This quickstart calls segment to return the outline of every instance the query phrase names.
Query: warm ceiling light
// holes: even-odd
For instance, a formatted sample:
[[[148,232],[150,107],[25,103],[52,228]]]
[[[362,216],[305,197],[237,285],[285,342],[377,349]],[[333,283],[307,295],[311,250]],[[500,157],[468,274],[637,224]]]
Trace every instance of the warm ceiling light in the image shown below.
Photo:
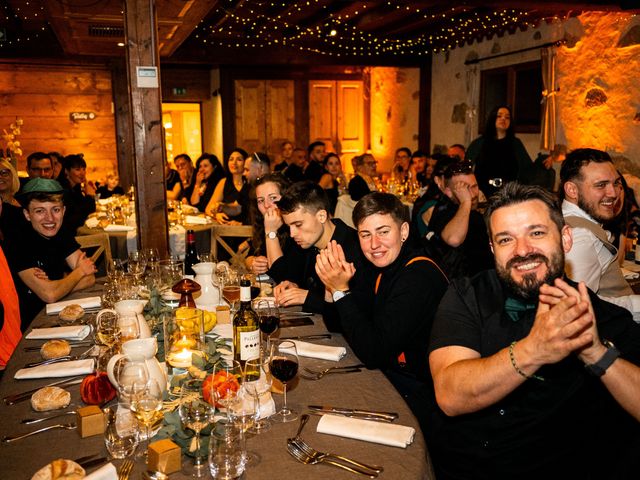
[[[329,36],[336,36],[337,34],[337,30],[335,29],[331,29],[329,33]]]
[[[117,45],[119,47],[124,47],[125,45],[125,43],[123,42],[118,42]]]

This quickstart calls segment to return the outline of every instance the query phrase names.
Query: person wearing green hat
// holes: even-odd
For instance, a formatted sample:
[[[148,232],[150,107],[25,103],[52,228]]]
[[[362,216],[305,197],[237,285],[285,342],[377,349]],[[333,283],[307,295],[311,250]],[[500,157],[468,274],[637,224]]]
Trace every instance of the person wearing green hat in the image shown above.
[[[7,243],[6,251],[10,267],[15,280],[19,298],[23,331],[46,303],[56,302],[71,292],[91,286],[95,283],[95,265],[81,250],[72,233],[62,227],[65,210],[63,199],[63,187],[54,179],[36,178],[29,181],[17,197],[23,208],[24,215],[29,223],[21,236],[12,236]]]

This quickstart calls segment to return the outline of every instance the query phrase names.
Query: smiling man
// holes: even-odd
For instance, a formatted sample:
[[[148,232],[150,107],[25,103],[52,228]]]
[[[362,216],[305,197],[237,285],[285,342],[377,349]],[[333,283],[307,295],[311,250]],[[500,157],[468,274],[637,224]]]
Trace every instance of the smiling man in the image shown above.
[[[286,245],[282,256],[273,262],[268,273],[279,284],[273,289],[277,303],[284,306],[303,305],[304,311],[325,312],[325,287],[319,279],[315,270],[316,255],[321,250],[326,248],[332,239],[343,247],[348,260],[359,266],[361,262],[361,255],[355,231],[339,219],[330,219],[330,202],[323,188],[310,181],[294,183],[285,191],[277,204],[285,224],[289,226],[291,242]]]
[[[565,271],[570,278],[576,281],[582,281],[602,298],[612,303],[622,306],[632,312],[636,322],[640,322],[640,295],[635,295],[623,275],[618,260],[618,249],[611,243],[610,234],[602,228],[602,224],[616,217],[614,206],[622,194],[622,180],[609,155],[603,151],[587,148],[573,150],[567,155],[561,167],[561,184],[560,191],[563,197],[562,209],[565,221],[573,230],[573,247],[566,257]]]
[[[430,448],[438,479],[494,479],[637,478],[640,406],[640,329],[626,310],[600,299],[585,287],[563,279],[564,255],[572,246],[571,229],[565,225],[557,200],[543,188],[509,183],[491,198],[485,217],[495,257],[495,269],[459,279],[452,283],[438,308],[431,337],[429,360],[438,404],[442,411],[439,421],[434,422]]]
[[[15,281],[19,298],[23,331],[46,303],[56,302],[72,291],[88,287],[94,284],[95,265],[80,249],[72,234],[61,228],[65,211],[62,186],[56,180],[37,178],[28,182],[19,196],[24,215],[32,228],[25,228],[24,235],[19,238],[11,237],[7,245],[6,252]]]

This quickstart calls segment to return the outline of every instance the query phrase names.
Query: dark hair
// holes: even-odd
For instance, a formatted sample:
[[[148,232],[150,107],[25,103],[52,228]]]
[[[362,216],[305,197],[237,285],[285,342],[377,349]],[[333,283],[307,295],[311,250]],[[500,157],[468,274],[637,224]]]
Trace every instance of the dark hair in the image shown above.
[[[251,161],[255,161],[262,164],[267,164],[265,165],[270,166],[271,162],[269,157],[266,153],[262,152],[254,152],[251,156]]]
[[[410,158],[412,157],[412,153],[410,149],[407,147],[400,147],[395,151],[395,155],[396,155],[400,152],[405,152]]]
[[[495,125],[499,110],[503,108],[508,110],[510,115],[510,123],[508,128],[506,132],[506,138],[510,138],[515,136],[514,127],[514,120],[512,111],[511,107],[505,104],[496,106],[489,114],[487,118],[483,135],[484,139],[497,140],[497,130]]]
[[[533,200],[538,200],[544,203],[548,208],[550,217],[557,227],[560,232],[565,224],[564,218],[559,200],[555,195],[544,188],[536,185],[523,185],[516,182],[509,182],[501,188],[493,195],[489,198],[487,208],[484,214],[485,225],[491,237],[490,221],[492,214],[500,208]]]
[[[32,192],[20,196],[19,202],[24,209],[27,210],[31,202],[35,200],[35,201],[56,203],[64,203],[63,193],[36,192]]]
[[[48,159],[51,164],[52,169],[53,167],[53,162],[49,154],[42,152],[32,152],[27,158],[27,168],[30,169],[33,161],[39,161],[44,159]]]
[[[315,147],[320,146],[326,146],[324,142],[320,141],[315,141],[309,145],[307,150],[307,154],[310,155]]]
[[[208,153],[204,153],[196,160],[195,169],[197,172],[203,160],[208,160],[212,165],[215,171],[215,169],[216,165],[221,166],[218,158],[216,155]]]
[[[280,144],[280,148],[283,149],[284,149],[285,146],[289,144],[290,145],[293,147],[294,147],[293,143],[290,141],[286,140]]]
[[[329,152],[325,157],[323,161],[323,164],[326,168],[329,159],[333,157],[337,158],[340,162],[341,163],[340,157],[337,154],[333,152]]]
[[[223,164],[225,172],[228,174],[229,170],[228,166],[230,157],[234,152],[239,152],[242,157],[245,161],[249,156],[249,155],[244,149],[238,147],[234,148],[224,157]]]
[[[61,164],[63,164],[64,160],[64,156],[58,152],[54,151],[52,152],[50,152],[47,154],[51,159],[53,163],[54,158]]]
[[[323,210],[330,212],[330,201],[323,188],[315,182],[309,181],[302,181],[293,184],[282,194],[282,198],[277,202],[278,207],[283,214],[289,214],[301,207],[313,213]]]
[[[264,227],[264,219],[263,215],[257,207],[257,196],[256,191],[258,186],[268,183],[273,183],[278,186],[281,195],[291,184],[288,178],[278,172],[266,174],[256,180],[250,192],[250,217],[253,227],[252,244],[254,255],[258,255],[263,251],[262,247],[264,243],[265,232]],[[288,228],[278,232],[281,246],[284,246],[284,241],[287,236]]]
[[[443,154],[433,154],[430,158],[436,159],[436,164],[432,173],[432,177],[439,176],[437,177],[442,177],[447,169],[452,163],[460,161],[458,157],[453,157]]]
[[[428,153],[425,152],[421,150],[417,150],[411,154],[411,158],[413,159],[414,158],[429,157]]]
[[[371,192],[360,199],[354,208],[352,215],[353,223],[357,229],[364,219],[377,213],[382,215],[389,214],[399,226],[405,222],[410,223],[410,217],[408,207],[403,204],[395,195],[387,193],[377,192]]]
[[[185,153],[181,153],[183,154],[179,154],[174,157],[174,164],[176,160],[180,158],[184,158],[189,164],[193,165],[192,161],[189,155]]]
[[[65,171],[69,170],[73,168],[86,168],[87,165],[84,159],[84,154],[80,153],[81,154],[71,154],[64,157],[63,166]]]
[[[597,163],[614,163],[608,153],[600,150],[589,148],[580,148],[571,151],[566,157],[562,164],[560,172],[560,178],[561,182],[559,190],[562,199],[564,196],[564,186],[566,182],[577,180],[581,181],[583,177],[581,170],[583,166],[585,166],[592,162]]]
[[[452,144],[449,148],[458,148],[464,150],[462,151],[466,151],[466,149],[464,145],[457,143],[456,144]],[[497,113],[496,114],[497,116]],[[494,125],[495,127],[495,124]]]
[[[473,166],[471,162],[467,161],[455,161],[449,164],[445,169],[443,173],[444,178],[446,181],[450,180],[453,176],[460,175],[464,175],[473,174]]]

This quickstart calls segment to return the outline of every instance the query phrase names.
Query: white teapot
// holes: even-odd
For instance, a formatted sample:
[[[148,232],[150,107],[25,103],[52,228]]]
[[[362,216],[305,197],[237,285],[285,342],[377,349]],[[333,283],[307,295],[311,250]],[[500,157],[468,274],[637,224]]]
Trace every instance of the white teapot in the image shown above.
[[[117,389],[122,387],[118,381],[117,376],[114,372],[118,370],[117,365],[120,362],[125,362],[144,364],[149,378],[157,381],[159,386],[165,391],[167,386],[167,376],[165,370],[155,357],[157,350],[157,341],[155,337],[131,340],[123,343],[122,348],[123,353],[114,355],[109,361],[106,368],[107,374],[110,381]]]
[[[218,287],[214,285],[212,275],[216,268],[216,264],[212,262],[202,262],[194,265],[192,267],[196,274],[194,279],[201,287],[201,291],[193,295],[197,307],[204,310],[210,310],[215,311],[215,306],[219,304],[220,294]]]

